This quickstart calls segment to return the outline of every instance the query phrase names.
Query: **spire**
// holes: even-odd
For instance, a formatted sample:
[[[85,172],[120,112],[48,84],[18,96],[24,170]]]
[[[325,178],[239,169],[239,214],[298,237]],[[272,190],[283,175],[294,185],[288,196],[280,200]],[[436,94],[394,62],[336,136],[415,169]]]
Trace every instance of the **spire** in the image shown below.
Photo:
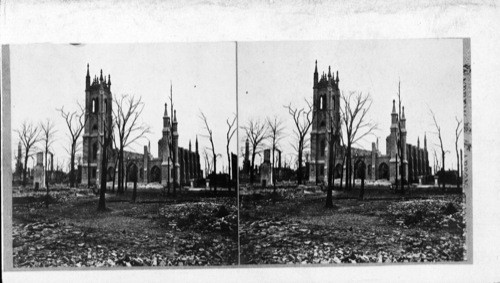
[[[89,90],[90,86],[90,78],[89,69],[89,65],[87,62],[87,67],[86,82],[86,90]]]
[[[317,63],[317,59],[315,62],[315,69],[313,77],[313,88],[317,88],[318,80],[318,76]]]
[[[196,134],[195,147],[196,153],[198,153],[198,139]]]

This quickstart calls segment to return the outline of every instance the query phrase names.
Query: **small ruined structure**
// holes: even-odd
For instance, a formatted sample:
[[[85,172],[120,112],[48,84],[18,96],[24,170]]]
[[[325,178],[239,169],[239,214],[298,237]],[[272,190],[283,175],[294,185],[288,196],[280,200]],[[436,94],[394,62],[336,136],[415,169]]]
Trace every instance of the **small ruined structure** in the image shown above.
[[[45,188],[45,177],[46,179],[45,173],[45,169],[43,163],[44,152],[38,152],[36,155],[36,164],[33,170],[34,184],[35,191],[36,190],[40,188]]]
[[[270,149],[266,149],[265,151],[264,149],[264,160],[259,169],[260,175],[260,182],[263,187],[272,184],[272,174],[270,158]]]

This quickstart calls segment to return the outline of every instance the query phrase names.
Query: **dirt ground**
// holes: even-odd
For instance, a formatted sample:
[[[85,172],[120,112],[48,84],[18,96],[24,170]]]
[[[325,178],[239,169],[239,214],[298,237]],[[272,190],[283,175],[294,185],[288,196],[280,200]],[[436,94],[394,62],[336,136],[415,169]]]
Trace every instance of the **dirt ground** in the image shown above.
[[[241,260],[242,264],[312,264],[417,262],[461,261],[465,259],[465,235],[464,212],[462,198],[460,194],[415,194],[402,198],[387,191],[384,197],[360,201],[354,198],[355,194],[336,191],[333,209],[325,209],[326,194],[322,191],[292,190],[288,193],[286,189],[280,192],[274,205],[270,193],[249,194],[241,198],[240,226]]]
[[[219,265],[232,265],[237,263],[237,222],[236,197],[222,193],[216,198],[206,193],[183,192],[174,197],[162,195],[159,189],[139,189],[136,203],[131,203],[131,189],[123,195],[107,194],[107,212],[97,212],[98,197],[87,189],[71,189],[62,187],[52,189],[49,207],[45,207],[44,192],[25,192],[18,189],[14,191],[13,202],[13,255],[14,267],[61,267],[142,266]]]

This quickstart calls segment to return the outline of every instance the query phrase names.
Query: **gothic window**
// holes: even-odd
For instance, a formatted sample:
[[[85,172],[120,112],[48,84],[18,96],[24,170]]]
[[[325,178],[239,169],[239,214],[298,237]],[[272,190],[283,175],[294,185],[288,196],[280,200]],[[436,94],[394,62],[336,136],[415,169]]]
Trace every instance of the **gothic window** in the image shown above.
[[[93,145],[93,149],[92,156],[94,160],[97,160],[97,156],[98,146],[96,141]]]
[[[107,100],[105,98],[104,103],[104,111],[107,112],[108,110]]]
[[[326,100],[324,95],[323,94],[320,98],[320,110],[322,110],[326,108]]]
[[[325,121],[322,121],[320,124],[320,128],[322,128],[322,129],[326,127],[326,125]]]
[[[92,101],[92,113],[97,113],[98,111],[99,106],[98,105],[98,98],[94,98]]]
[[[91,178],[96,178],[96,168],[92,168],[92,171]]]
[[[93,129],[92,127],[93,132],[97,132],[98,128],[97,124],[94,124]]]
[[[320,144],[320,156],[323,157],[325,156],[325,142],[323,139]]]

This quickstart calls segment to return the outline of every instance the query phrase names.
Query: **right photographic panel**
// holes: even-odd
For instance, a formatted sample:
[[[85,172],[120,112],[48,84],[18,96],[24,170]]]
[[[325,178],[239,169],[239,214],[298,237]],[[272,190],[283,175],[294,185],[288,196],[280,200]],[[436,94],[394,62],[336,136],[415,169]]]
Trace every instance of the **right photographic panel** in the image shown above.
[[[470,134],[470,40],[458,39],[408,39],[400,40],[238,42],[237,55],[238,66],[239,174],[239,225],[240,263],[246,265],[289,264],[319,264],[464,262],[470,260],[471,225]]]

